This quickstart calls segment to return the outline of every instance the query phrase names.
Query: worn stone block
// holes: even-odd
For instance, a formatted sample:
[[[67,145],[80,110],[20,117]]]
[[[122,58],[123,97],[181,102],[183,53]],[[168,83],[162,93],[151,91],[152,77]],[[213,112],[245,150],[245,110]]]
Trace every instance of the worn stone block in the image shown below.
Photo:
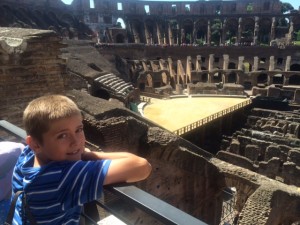
[[[252,95],[255,96],[267,96],[267,89],[263,88],[253,87],[252,90]]]
[[[295,148],[293,149],[288,152],[288,156],[287,160],[296,164],[296,166],[300,166],[300,149],[295,149]]]
[[[296,89],[298,90],[295,90],[294,97],[294,99],[293,99],[295,103],[298,103],[299,105],[300,101],[300,89]]]
[[[259,173],[264,175],[273,179],[275,179],[276,176],[279,175],[279,171],[281,162],[279,158],[275,157],[274,157],[267,162],[260,162],[259,165]]]
[[[236,154],[239,154],[240,150],[240,143],[237,139],[233,139],[229,147],[229,152]]]
[[[257,161],[257,160],[259,156],[261,151],[260,150],[259,146],[255,145],[246,145],[245,150],[245,157],[246,157],[251,160],[253,161]]]
[[[276,97],[274,98],[280,97],[281,90],[279,89],[281,88],[277,88],[275,87],[271,86],[267,88],[267,96],[270,97]]]
[[[265,157],[265,161],[269,161],[270,159],[274,157],[278,157],[279,159],[281,152],[280,154],[280,150],[278,146],[276,145],[271,145],[266,148]]]
[[[29,29],[11,28],[0,28],[1,38],[0,37],[1,47],[1,56],[0,61],[5,61],[5,65],[4,63],[0,65],[0,96],[2,96],[1,105],[0,118],[5,118],[9,121],[15,124],[21,124],[21,116],[26,104],[32,99],[45,94],[54,93],[64,93],[64,87],[61,75],[64,71],[65,67],[62,65],[64,61],[58,57],[60,45],[60,39],[54,37],[58,35],[51,31]],[[11,111],[12,107],[17,110]]]

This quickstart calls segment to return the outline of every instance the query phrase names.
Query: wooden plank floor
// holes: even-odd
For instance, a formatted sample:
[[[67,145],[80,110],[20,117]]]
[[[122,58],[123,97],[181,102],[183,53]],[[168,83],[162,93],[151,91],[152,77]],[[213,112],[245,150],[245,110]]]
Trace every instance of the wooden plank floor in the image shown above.
[[[249,98],[242,98],[210,97],[195,97],[191,98],[186,98],[164,99],[157,99],[151,98],[151,103],[149,103],[145,106],[143,111],[144,117],[158,124],[163,127],[172,132],[188,125],[204,118],[208,116],[226,109],[245,101],[249,101]]]

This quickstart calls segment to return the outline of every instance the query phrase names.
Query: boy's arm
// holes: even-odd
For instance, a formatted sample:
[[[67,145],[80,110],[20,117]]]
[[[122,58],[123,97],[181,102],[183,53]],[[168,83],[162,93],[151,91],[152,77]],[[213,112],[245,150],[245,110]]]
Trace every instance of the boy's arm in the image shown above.
[[[104,181],[104,185],[115,183],[128,182],[134,182],[146,179],[150,174],[152,168],[150,164],[146,159],[133,154],[128,152],[94,152],[86,150],[81,158],[84,160],[94,160],[111,159],[111,163],[108,170],[106,177]]]

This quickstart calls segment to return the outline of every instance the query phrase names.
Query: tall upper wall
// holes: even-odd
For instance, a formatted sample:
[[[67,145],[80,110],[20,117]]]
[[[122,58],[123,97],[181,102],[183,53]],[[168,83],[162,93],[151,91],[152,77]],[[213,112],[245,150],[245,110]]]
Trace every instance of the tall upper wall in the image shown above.
[[[91,1],[85,0],[74,0],[71,5],[66,5],[60,0],[47,0],[39,1],[25,0],[21,1],[13,0],[3,0],[0,4],[0,26],[13,27],[18,27],[54,30],[62,36],[69,38],[89,39],[98,37],[98,42],[121,43],[138,43],[166,45],[194,44],[221,45],[246,43],[256,45],[261,43],[277,45],[281,43],[291,44],[295,37],[294,33],[300,29],[299,13],[294,12],[287,14],[281,13],[282,3],[278,0],[228,1],[166,2],[151,1],[95,0],[92,8]],[[126,29],[119,29],[118,18],[122,18]]]
[[[37,0],[39,1],[33,0],[3,0],[0,2],[5,3],[5,2],[10,3],[15,3],[19,5],[26,4],[24,5],[40,6],[61,7],[65,5],[61,0]]]
[[[95,0],[93,2],[81,0],[74,0],[71,6],[73,13],[94,31],[95,35],[97,34],[99,42],[118,43],[139,43],[164,45],[196,44],[219,45],[247,43],[249,45],[265,44],[269,45],[278,39],[287,44],[291,44],[295,38],[294,31],[298,31],[300,26],[299,15],[295,10],[286,14],[282,13],[282,4],[279,0],[229,1],[223,1],[171,2],[155,1]],[[126,29],[120,29],[120,24]]]
[[[125,0],[94,0],[94,7],[96,12],[103,13],[124,14],[139,14],[143,15],[146,14],[145,10],[145,6],[149,7],[150,14],[157,15],[179,15],[200,14],[205,15],[228,14],[236,14],[236,15],[245,13],[250,14],[264,13],[271,14],[277,14],[281,13],[281,4],[279,0],[252,0],[250,4],[249,1],[242,0],[236,1],[201,1],[193,2],[181,1],[171,2],[147,1]],[[73,0],[72,6],[78,10],[89,10],[90,6],[89,1],[81,0]],[[122,10],[118,9],[118,5],[122,4]],[[249,4],[251,5],[249,9]]]
[[[174,8],[176,8],[176,15],[181,14],[206,14],[206,15],[219,13],[224,14],[238,14],[249,13],[247,14],[256,13],[281,13],[281,4],[279,0],[253,0],[250,2],[245,0],[227,1],[199,1],[195,2],[181,1],[169,2],[125,0],[94,0],[94,7],[98,12],[107,13],[107,12],[125,14],[145,14],[145,6],[148,6],[151,13],[159,15],[163,14],[168,15],[174,14]],[[85,11],[91,9],[90,0],[73,0],[71,6],[68,6],[60,0],[38,0],[40,1],[32,0],[2,0],[1,2],[15,3],[19,5],[26,4],[35,6],[39,5],[41,6],[62,7],[66,6],[69,8],[73,8],[80,11]],[[118,3],[122,5],[122,10],[118,10]],[[249,3],[252,8],[251,13],[249,10]],[[190,10],[186,10],[187,6]]]

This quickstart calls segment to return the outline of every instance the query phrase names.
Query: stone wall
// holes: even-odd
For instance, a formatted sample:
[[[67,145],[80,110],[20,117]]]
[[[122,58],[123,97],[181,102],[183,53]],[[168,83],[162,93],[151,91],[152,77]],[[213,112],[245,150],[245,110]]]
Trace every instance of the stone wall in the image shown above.
[[[85,24],[78,17],[73,16],[72,11],[70,6],[66,5],[60,0],[41,0],[37,1],[31,0],[2,0],[0,3],[0,12],[1,16],[0,25],[2,27],[15,27],[37,29],[46,30],[52,30],[58,33],[57,34],[66,39],[91,39],[96,37],[89,27]]]
[[[175,92],[177,83],[187,90],[187,94],[214,94],[237,95],[245,95],[244,89],[248,90],[248,94],[255,96],[259,95],[275,98],[285,98],[292,102],[298,102],[298,98],[294,97],[298,88],[298,83],[300,70],[290,71],[299,65],[299,61],[296,56],[296,52],[293,50],[293,57],[287,56],[278,67],[274,61],[258,62],[260,58],[254,55],[259,53],[263,48],[255,48],[251,51],[252,57],[247,53],[247,57],[243,56],[231,57],[231,55],[225,54],[220,57],[220,53],[216,53],[216,49],[208,48],[201,48],[202,55],[190,56],[185,56],[179,55],[183,52],[189,54],[198,48],[193,48],[189,53],[185,48],[177,47],[171,47],[165,49],[164,55],[171,53],[172,55],[166,58],[161,58],[160,52],[156,52],[156,56],[148,53],[152,48],[145,48],[145,54],[138,57],[143,58],[146,54],[149,59],[129,58],[133,56],[128,51],[126,55],[123,51],[119,52],[124,58],[118,57],[116,60],[117,68],[123,69],[123,77],[127,77],[134,85],[144,91],[150,88],[157,88],[168,85],[172,86]],[[115,46],[110,49],[98,50],[101,52],[112,54],[114,49],[118,52],[119,47]],[[269,58],[273,58],[271,48],[268,48],[270,51],[265,51]],[[226,50],[238,50],[233,48],[224,49],[220,48],[219,51]],[[278,59],[284,57],[281,53],[274,58]],[[239,52],[239,54],[244,54],[241,48]],[[212,50],[211,54],[205,50]],[[212,90],[207,90],[209,85]],[[177,50],[178,54],[174,52]],[[156,60],[152,58],[159,58]],[[259,64],[254,66],[257,62]]]
[[[107,1],[95,0],[95,10],[100,13],[104,13],[108,11],[114,14],[120,11],[123,13],[128,14],[146,15],[147,13],[145,10],[145,5],[149,5],[149,15],[187,15],[192,14],[192,15],[201,13],[203,11],[203,15],[217,15],[217,9],[223,14],[233,14],[246,13],[253,14],[254,12],[267,13],[280,13],[280,2],[277,0],[268,1],[266,0],[261,1],[257,0],[252,1],[253,10],[251,11],[247,10],[248,1],[229,2],[218,0],[220,1],[196,2],[191,2],[187,3],[183,2],[167,2],[145,1],[123,0],[115,0]],[[84,4],[79,0],[74,0],[72,4],[75,8],[76,6],[78,10],[84,10],[86,11],[90,9],[90,5],[88,3]],[[264,7],[265,2],[272,2],[268,8]],[[119,9],[117,3],[122,3],[122,10]],[[191,7],[187,8],[187,4]]]
[[[59,58],[60,52],[62,46],[61,41],[53,31],[21,29],[17,28],[12,29],[4,28],[0,28],[0,115],[0,119],[4,119],[17,125],[21,125],[22,112],[29,101],[36,97],[50,93],[64,93],[64,86],[61,74],[65,73],[65,61]]]
[[[4,0],[0,2],[0,13],[4,16],[0,22],[0,26],[8,26],[44,29],[52,29],[66,38],[93,39],[96,43],[98,39],[110,43],[143,43],[149,45],[212,45],[230,45],[243,46],[258,45],[262,43],[265,45],[274,44],[278,47],[283,48],[293,43],[293,33],[299,29],[299,13],[296,11],[286,14],[281,13],[281,2],[277,0],[257,0],[249,2],[245,1],[216,1],[184,2],[128,1],[122,1],[118,0],[110,1],[95,0],[93,5],[88,1],[74,0],[71,5],[64,5],[61,0],[42,1],[22,0],[24,1]],[[120,17],[127,28],[122,29],[116,25]],[[250,37],[244,37],[243,32],[251,33]],[[267,36],[264,31],[269,32]]]
[[[209,224],[220,225],[223,203],[223,192],[224,188],[232,187],[236,188],[236,201],[233,207],[239,213],[238,224],[248,225],[253,224],[273,224],[268,221],[276,221],[280,224],[287,222],[295,222],[300,220],[297,209],[300,203],[300,197],[297,187],[287,185],[252,171],[243,168],[213,157],[208,153],[183,139],[143,119],[125,108],[116,108],[113,104],[101,99],[90,96],[83,92],[71,91],[68,95],[75,99],[80,108],[84,109],[86,136],[89,141],[98,145],[105,151],[116,151],[123,150],[132,152],[145,157],[151,162],[153,169],[151,176],[143,182],[137,182],[138,187],[200,219]],[[279,210],[281,203],[283,207],[290,208],[288,215]],[[141,218],[144,224],[155,224],[155,221]],[[291,154],[290,158],[297,159],[296,155]],[[250,167],[251,159],[248,159]]]
[[[218,158],[234,164],[251,170],[271,178],[279,180],[285,183],[300,186],[300,183],[298,178],[300,173],[299,163],[300,150],[299,152],[300,141],[299,137],[300,120],[298,112],[286,112],[263,109],[253,109],[248,119],[246,126],[247,127],[235,132],[232,137],[231,142],[226,141],[222,147],[224,151],[220,151],[217,155]],[[232,153],[237,156],[231,157]]]
[[[63,42],[68,46],[63,49],[62,57],[66,59],[67,63],[68,73],[64,78],[66,85],[78,90],[83,90],[87,91],[92,95],[100,98],[117,100],[129,107],[130,102],[134,103],[139,101],[139,93],[137,89],[135,89],[130,80],[123,75],[122,71],[120,72],[115,68],[111,61],[101,55],[90,41],[84,41],[64,40]]]
[[[242,85],[234,84],[223,84],[219,85],[214,83],[205,83],[199,82],[195,84],[187,84],[187,93],[191,95],[194,94],[200,94],[225,95],[230,95],[245,96],[244,88]]]
[[[206,45],[213,45],[232,43],[226,32],[234,30],[236,43],[243,44],[247,42],[250,46],[250,42],[256,44],[260,41],[264,41],[270,38],[266,36],[262,37],[264,30],[271,30],[270,40],[275,39],[275,35],[282,37],[288,30],[288,26],[282,27],[275,32],[274,25],[277,29],[276,16],[286,17],[282,14],[280,1],[276,0],[250,1],[204,1],[188,2],[142,1],[121,1],[117,0],[109,1],[94,1],[94,8],[87,2],[84,3],[80,0],[74,0],[72,6],[77,16],[83,19],[86,24],[101,34],[103,41],[115,43],[119,41],[107,36],[109,29],[119,32],[114,28],[118,18],[123,18],[128,34],[128,38],[123,38],[124,42],[139,43],[165,45],[182,44],[195,44],[199,42]],[[217,28],[222,31],[218,36],[212,35],[216,18],[223,24]],[[254,34],[249,38],[242,38],[242,32],[248,29]]]
[[[86,135],[88,141],[100,146],[103,151],[129,151],[136,154],[141,155],[149,159],[155,172],[152,175],[152,177],[137,185],[148,192],[181,209],[197,217],[209,222],[209,224],[215,224],[220,219],[221,213],[222,199],[219,191],[224,185],[224,179],[218,171],[216,167],[204,158],[210,156],[210,154],[194,146],[173,134],[151,124],[125,108],[117,108],[114,104],[98,98],[92,97],[82,92],[74,91],[66,93],[76,101],[79,107],[83,109],[85,119],[84,123]],[[214,199],[213,202],[200,200],[203,199],[208,199],[207,196]],[[152,221],[144,221],[145,224],[156,224]],[[207,179],[207,177],[214,177],[219,179]],[[187,161],[181,161],[184,157]],[[189,187],[187,191],[183,191],[187,187]]]

